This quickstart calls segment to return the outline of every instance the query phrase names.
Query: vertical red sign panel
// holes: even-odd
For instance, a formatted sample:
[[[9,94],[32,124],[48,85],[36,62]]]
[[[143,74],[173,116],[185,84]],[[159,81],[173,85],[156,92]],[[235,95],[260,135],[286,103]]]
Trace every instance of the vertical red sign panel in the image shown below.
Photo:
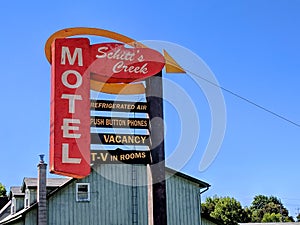
[[[52,44],[51,90],[51,100],[50,157],[50,172],[57,174],[65,175],[80,178],[87,176],[90,172],[90,79],[87,70],[90,63],[89,48],[89,40],[85,38],[67,39],[56,39]]]

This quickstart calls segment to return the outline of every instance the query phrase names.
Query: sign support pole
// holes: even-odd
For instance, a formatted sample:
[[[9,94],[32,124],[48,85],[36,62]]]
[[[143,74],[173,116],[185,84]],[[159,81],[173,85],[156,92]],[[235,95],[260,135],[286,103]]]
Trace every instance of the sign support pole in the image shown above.
[[[153,212],[153,225],[167,225],[167,212],[166,193],[165,170],[165,161],[164,138],[164,132],[163,109],[163,97],[162,76],[162,72],[159,73],[151,77],[146,79],[146,97],[148,104],[149,109],[150,129],[151,143],[152,141],[151,149],[151,153],[152,161],[151,166],[152,182],[152,186]]]

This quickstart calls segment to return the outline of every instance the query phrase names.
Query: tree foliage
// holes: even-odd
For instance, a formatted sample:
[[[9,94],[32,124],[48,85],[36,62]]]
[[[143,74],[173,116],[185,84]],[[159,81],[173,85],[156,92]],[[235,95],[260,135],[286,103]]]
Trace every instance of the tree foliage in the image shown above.
[[[282,218],[281,219],[281,214],[279,213],[270,213],[272,214],[268,213],[265,213],[263,216],[262,221],[260,221],[264,223],[267,222],[280,222]]]
[[[253,200],[250,207],[245,207],[243,208],[239,202],[233,198],[227,197],[220,197],[216,196],[212,197],[208,197],[205,202],[201,204],[202,209],[202,213],[206,214],[212,217],[221,221],[225,224],[232,225],[236,225],[237,223],[258,222],[258,223],[265,222],[294,222],[293,217],[290,217],[288,211],[277,197],[272,196],[256,195]],[[300,213],[296,219],[300,220]]]
[[[256,196],[255,196],[250,207],[251,213],[251,221],[254,222],[286,222],[293,221],[293,218],[288,216],[289,213],[287,209],[286,209],[278,198],[273,196],[268,197],[263,195],[258,195]]]
[[[235,225],[239,223],[240,222],[249,222],[250,217],[248,215],[245,209],[243,209],[240,203],[236,199],[228,197],[223,197],[213,196],[215,197],[211,198],[210,197],[206,199],[205,203],[202,203],[202,212],[211,216],[211,217],[221,221],[225,224],[228,225]]]
[[[0,197],[5,196],[6,196],[6,189],[4,185],[0,182]]]

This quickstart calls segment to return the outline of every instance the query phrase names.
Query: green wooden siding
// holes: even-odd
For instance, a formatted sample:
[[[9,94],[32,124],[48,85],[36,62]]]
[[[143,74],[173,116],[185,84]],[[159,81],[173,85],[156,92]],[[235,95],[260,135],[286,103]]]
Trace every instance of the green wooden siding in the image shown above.
[[[23,209],[24,207],[24,197],[15,196],[16,201],[16,205],[15,206],[16,212],[17,212]]]
[[[200,190],[198,185],[183,178],[178,176],[171,176],[166,180],[167,190],[167,207],[168,225],[181,225],[185,224],[190,225],[201,225],[200,206],[200,198],[199,194]]]
[[[133,165],[101,165],[97,170],[92,172],[91,175],[81,180],[78,180],[73,182],[49,199],[48,204],[48,215],[49,225],[66,225],[70,224],[83,225],[97,225],[101,224],[106,225],[132,225],[133,217],[133,204],[134,204],[132,196],[133,190],[131,185],[132,183],[132,171]],[[136,188],[137,198],[136,213],[138,220],[138,225],[147,225],[147,186],[140,186]],[[76,202],[76,182],[85,183],[90,183],[91,200],[88,202]],[[146,166],[135,166],[136,173],[138,178],[146,182]],[[116,182],[106,179],[107,176],[114,178]]]
[[[37,201],[37,189],[31,189],[33,188],[29,189],[30,193],[30,205],[31,205]]]
[[[50,199],[48,204],[50,215],[48,215],[49,225],[72,224],[82,225],[85,224],[96,225],[100,224],[119,225],[133,225],[134,207],[132,192],[132,165],[102,165],[87,178],[76,181],[83,183],[90,183],[91,198],[91,202],[76,202],[75,190],[76,182],[74,182],[63,189],[57,194]],[[201,218],[199,214],[200,210],[199,192],[200,190],[198,185],[183,178],[178,176],[171,176],[167,181],[167,196],[168,224],[173,225],[180,225],[184,224],[195,225],[200,225]],[[148,225],[148,213],[147,186],[137,186],[137,207],[136,211],[139,225]],[[145,166],[135,166],[136,172],[140,182],[145,184],[147,179]],[[110,181],[111,177],[115,181]],[[103,178],[108,177],[109,179]]]
[[[28,211],[25,215],[25,225],[37,225],[37,207],[34,207],[32,210]]]

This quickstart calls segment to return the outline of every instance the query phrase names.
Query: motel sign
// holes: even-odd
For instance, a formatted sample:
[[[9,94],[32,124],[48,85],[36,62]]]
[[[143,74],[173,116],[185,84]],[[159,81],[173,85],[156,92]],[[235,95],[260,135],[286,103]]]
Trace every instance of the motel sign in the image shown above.
[[[146,135],[114,135],[110,134],[98,135],[90,132],[90,123],[91,119],[90,114],[90,82],[93,81],[105,83],[129,83],[143,80],[160,72],[165,64],[164,57],[158,52],[152,49],[146,48],[127,48],[121,43],[103,43],[90,45],[88,38],[58,38],[53,41],[51,48],[52,63],[51,72],[51,116],[50,155],[50,170],[54,173],[80,178],[87,176],[90,172],[91,155],[90,144],[94,142],[96,135],[100,140],[100,144],[115,144],[128,142],[133,139],[132,145],[136,145],[149,143],[149,137]],[[142,125],[149,122],[146,120],[129,120],[119,119],[118,121],[125,123],[129,125],[141,122]],[[99,122],[102,118],[92,118],[92,121]],[[105,121],[110,120],[106,117]]]

